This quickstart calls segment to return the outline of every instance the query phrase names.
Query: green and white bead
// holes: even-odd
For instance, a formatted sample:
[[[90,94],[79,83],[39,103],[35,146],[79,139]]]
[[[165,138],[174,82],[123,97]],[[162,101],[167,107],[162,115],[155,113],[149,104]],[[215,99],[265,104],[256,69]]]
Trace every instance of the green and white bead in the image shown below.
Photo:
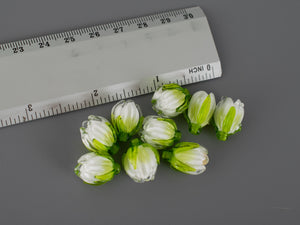
[[[149,181],[154,180],[156,171],[157,171],[157,167],[159,163],[159,155],[156,149],[149,144],[140,142],[138,139],[135,139],[131,142],[131,146],[123,156],[123,165],[126,172],[128,176],[132,178],[136,182],[141,183]]]
[[[87,121],[82,122],[82,127],[80,128],[81,136],[82,141],[88,150],[99,153],[106,153],[108,152],[113,154],[117,152],[119,148],[119,147],[117,143],[117,135],[115,130],[112,125],[108,120],[103,117],[99,116],[90,115]]]
[[[188,108],[188,104],[190,97],[189,91],[185,88],[183,88],[180,86],[176,84],[166,84],[161,87],[157,90],[155,92],[152,98],[152,102],[153,108],[159,115],[167,118],[171,118],[177,116],[182,113]]]
[[[216,129],[218,139],[224,141],[227,139],[228,135],[231,135],[241,130],[241,123],[243,119],[244,115],[244,104],[238,99],[235,103],[231,98],[227,97],[222,97],[221,101],[217,104],[216,109],[214,113],[214,125]]]
[[[99,155],[93,152],[85,154],[79,158],[78,163],[78,164],[75,169],[75,173],[86,183],[96,185],[100,185],[105,183],[113,179],[114,175],[118,174],[120,170],[120,165],[114,162],[114,161],[111,156],[107,155]]]
[[[180,132],[177,128],[176,124],[172,119],[157,117],[159,116],[147,116],[144,120],[141,132],[140,131],[142,141],[143,141],[151,145],[157,149],[163,149],[172,146],[175,142],[180,140],[181,136]]]
[[[208,94],[204,91],[199,91],[195,93],[194,93],[190,101],[187,111],[185,112],[185,116],[187,120],[189,125],[189,129],[192,134],[199,134],[202,128],[207,125],[210,121],[212,117],[216,106],[215,97],[213,93]]]
[[[176,145],[169,151],[164,151],[162,157],[168,161],[173,168],[184,173],[192,175],[197,175],[202,173],[206,170],[206,166],[209,161],[208,155],[208,151],[203,147],[200,145],[196,143],[188,142],[181,142]]]
[[[142,124],[143,119],[142,114],[140,108],[134,101],[130,100],[122,100],[117,103],[112,109],[111,113],[111,117],[112,123],[118,135],[120,141],[126,141],[135,134],[137,133],[140,128]]]

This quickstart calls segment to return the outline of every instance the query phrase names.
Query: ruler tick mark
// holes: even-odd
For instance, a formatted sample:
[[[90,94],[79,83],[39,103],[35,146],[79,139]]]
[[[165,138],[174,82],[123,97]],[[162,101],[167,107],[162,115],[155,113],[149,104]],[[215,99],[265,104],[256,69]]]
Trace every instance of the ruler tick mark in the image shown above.
[[[25,109],[27,120],[29,120],[29,118],[27,108]]]
[[[156,84],[155,80],[153,80],[154,90],[158,89],[156,88]]]
[[[93,105],[95,105],[95,103],[94,98],[92,93],[91,96],[91,97]]]

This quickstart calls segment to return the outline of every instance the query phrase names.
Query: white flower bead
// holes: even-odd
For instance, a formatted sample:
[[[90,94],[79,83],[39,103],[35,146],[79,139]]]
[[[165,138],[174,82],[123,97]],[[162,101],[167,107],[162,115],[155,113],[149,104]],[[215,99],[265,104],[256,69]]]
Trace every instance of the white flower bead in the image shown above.
[[[126,141],[135,134],[137,133],[140,128],[142,124],[143,119],[142,114],[140,108],[134,101],[130,100],[122,100],[117,103],[112,109],[111,114],[112,123],[118,135],[120,141]]]
[[[192,134],[199,134],[202,128],[208,124],[213,115],[216,106],[215,97],[213,93],[208,94],[204,91],[199,91],[195,93],[194,93],[191,99],[187,110],[185,114],[185,116],[187,120],[189,125],[189,129]]]
[[[117,142],[117,136],[115,131],[113,127],[109,121],[103,117],[98,116],[90,115],[87,121],[82,122],[82,127],[80,128],[81,136],[82,141],[87,148],[88,149],[95,152],[102,153],[108,152],[112,153],[116,153],[117,152],[119,148],[116,142]]]
[[[103,184],[111,180],[114,176],[114,175],[119,173],[120,169],[120,168],[119,164],[115,163],[112,158],[108,155],[99,155],[93,152],[85,154],[79,158],[77,167],[75,169],[75,173],[85,182],[89,184]]]
[[[203,147],[200,145],[196,143],[188,142],[181,142],[174,146],[171,151],[164,151],[162,157],[170,162],[170,165],[175,169],[187,174],[193,175],[197,175],[202,173],[206,170],[206,166],[209,161],[208,155],[208,151]]]
[[[217,132],[217,136],[220,140],[225,141],[229,135],[233,134],[237,132],[241,129],[241,123],[243,119],[244,115],[244,104],[238,99],[235,103],[231,98],[227,97],[223,97],[221,101],[217,104],[216,109],[214,115],[214,122]]]
[[[149,181],[154,180],[157,167],[159,163],[159,155],[156,149],[154,148],[150,145],[146,143],[142,143],[137,139],[132,140],[132,145],[123,156],[123,165],[126,172],[128,176],[132,178],[135,182],[141,183]]]
[[[144,121],[143,124],[141,132],[140,131],[142,141],[148,143],[157,149],[163,149],[172,145],[181,138],[181,133],[177,129],[176,123],[171,119],[158,117],[159,116],[147,116]]]
[[[171,118],[176,116],[182,113],[187,109],[190,96],[188,90],[176,84],[166,84],[161,87],[157,90],[155,92],[153,96],[152,101],[153,108],[159,115],[164,117]]]

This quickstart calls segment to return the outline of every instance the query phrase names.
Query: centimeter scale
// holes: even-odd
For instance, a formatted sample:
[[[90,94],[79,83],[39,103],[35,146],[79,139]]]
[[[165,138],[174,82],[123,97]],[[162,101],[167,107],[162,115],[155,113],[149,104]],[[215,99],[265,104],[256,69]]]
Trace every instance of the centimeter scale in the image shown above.
[[[0,45],[0,127],[4,127],[68,112],[153,92],[159,87],[167,83],[176,83],[183,85],[220,77],[221,73],[221,65],[209,26],[204,13],[199,7],[193,7],[146,16],[54,34],[8,43]]]

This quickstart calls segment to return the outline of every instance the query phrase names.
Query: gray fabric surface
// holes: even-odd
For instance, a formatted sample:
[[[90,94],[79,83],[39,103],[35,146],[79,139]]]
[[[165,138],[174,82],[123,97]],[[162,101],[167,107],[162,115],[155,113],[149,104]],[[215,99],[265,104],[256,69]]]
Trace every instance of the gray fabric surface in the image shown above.
[[[88,186],[72,173],[77,160],[86,151],[80,139],[79,127],[89,114],[97,114],[109,118],[112,103],[54,117],[6,128],[0,129],[0,223],[8,225],[17,224],[45,225],[62,224],[146,224],[252,224],[300,224],[299,142],[298,138],[300,109],[298,96],[299,74],[299,17],[300,2],[291,0],[240,1],[236,0],[153,0],[69,1],[65,0],[39,1],[2,0],[0,18],[0,43],[61,31],[174,9],[199,5],[207,15],[215,40],[223,67],[223,78],[186,86],[193,93],[199,89],[214,92],[218,100],[224,95],[241,99],[245,104],[246,111],[242,131],[223,142],[217,140],[212,127],[205,128],[199,136],[188,134],[186,121],[180,116],[176,120],[183,135],[182,140],[199,142],[209,150],[210,162],[205,173],[198,176],[185,175],[170,169],[167,163],[163,162],[159,167],[155,181],[144,184],[136,184],[123,172],[112,181],[102,186]],[[133,98],[142,108],[144,115],[154,114],[150,103],[151,95]]]

